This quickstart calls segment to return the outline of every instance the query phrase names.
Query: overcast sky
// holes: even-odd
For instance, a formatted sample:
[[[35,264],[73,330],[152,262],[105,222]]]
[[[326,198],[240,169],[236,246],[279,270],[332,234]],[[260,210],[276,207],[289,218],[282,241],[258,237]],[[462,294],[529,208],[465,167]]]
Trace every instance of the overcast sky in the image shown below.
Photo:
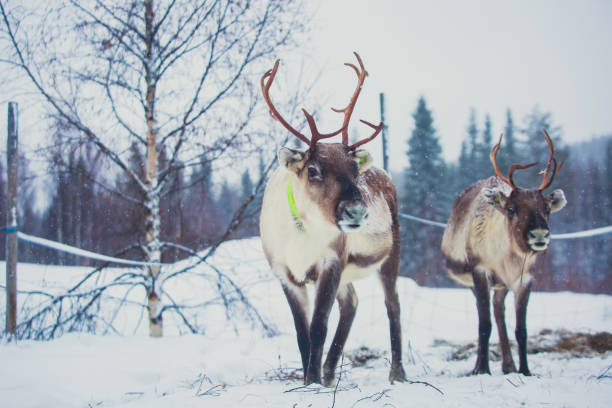
[[[486,112],[492,116],[494,136],[503,130],[506,109],[511,108],[517,125],[522,125],[524,116],[536,106],[542,111],[552,113],[553,124],[562,126],[566,142],[587,140],[594,136],[612,133],[612,1],[604,0],[559,1],[547,0],[482,1],[472,0],[452,1],[322,0],[313,3],[313,28],[311,48],[302,54],[307,71],[321,73],[314,92],[329,96],[328,106],[344,107],[355,83],[355,74],[341,64],[354,61],[352,50],[360,52],[369,73],[353,122],[359,117],[373,122],[379,120],[378,93],[385,92],[392,154],[392,170],[404,167],[405,142],[413,126],[412,116],[419,96],[423,95],[432,111],[446,159],[457,158],[472,106],[476,110],[478,123],[481,128]],[[338,115],[325,110],[321,116],[321,130],[328,130],[337,125]],[[282,65],[292,76],[291,60]],[[374,144],[369,148],[378,156],[378,147]]]
[[[369,73],[353,118],[355,124],[359,117],[376,123],[379,119],[379,92],[385,92],[387,109],[386,120],[391,141],[391,164],[393,171],[405,167],[406,141],[413,127],[412,116],[419,96],[423,95],[434,115],[434,124],[440,136],[445,157],[452,160],[457,159],[471,108],[476,109],[478,124],[482,129],[485,113],[491,114],[494,136],[499,135],[504,126],[506,109],[511,108],[517,125],[522,126],[524,116],[536,106],[542,111],[552,113],[553,124],[562,126],[565,142],[581,141],[612,132],[612,0],[517,0],[509,1],[481,0],[442,1],[386,0],[310,0],[304,13],[305,23],[313,28],[309,41],[298,49],[279,56],[282,60],[274,97],[281,101],[284,91],[291,92],[318,77],[310,97],[302,104],[311,111],[318,103],[326,108],[317,112],[321,131],[336,129],[341,118],[326,107],[344,108],[354,88],[356,75],[342,63],[355,61],[351,51],[359,51]],[[27,120],[30,106],[24,102],[20,106],[20,129],[25,134],[35,124]],[[381,165],[380,140],[368,145],[377,163]],[[362,125],[355,127],[364,138],[370,130]],[[6,103],[0,124],[6,130]]]

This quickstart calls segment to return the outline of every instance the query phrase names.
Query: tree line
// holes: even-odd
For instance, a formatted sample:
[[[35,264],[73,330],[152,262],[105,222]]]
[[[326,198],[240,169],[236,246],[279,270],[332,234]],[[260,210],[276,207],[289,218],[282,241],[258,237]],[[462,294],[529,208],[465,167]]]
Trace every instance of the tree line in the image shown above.
[[[121,173],[106,175],[109,164],[95,147],[74,136],[70,127],[57,123],[50,129],[53,146],[43,150],[47,174],[52,180],[48,185],[48,204],[41,212],[33,206],[42,199],[26,157],[22,154],[20,180],[22,195],[20,204],[19,223],[24,232],[105,254],[111,254],[133,259],[145,259],[137,243],[142,239],[145,214],[140,203],[129,198],[139,196],[128,177]],[[396,175],[401,209],[405,213],[440,222],[446,222],[454,198],[471,183],[494,174],[489,155],[494,141],[491,119],[487,114],[480,128],[474,109],[469,115],[457,162],[445,162],[432,115],[424,98],[420,98],[413,116],[414,128],[406,143],[407,166],[401,175]],[[565,162],[552,188],[563,188],[569,203],[564,210],[551,216],[551,227],[554,233],[578,231],[612,224],[612,182],[607,175],[612,166],[612,138],[602,139],[600,156],[587,160],[590,154],[572,154],[572,147],[564,144],[560,128],[552,123],[552,114],[535,109],[523,119],[523,126],[516,126],[511,110],[507,111],[499,160],[501,169],[506,169],[512,164],[547,160],[548,150],[540,130],[547,129],[554,141],[557,157]],[[172,174],[166,188],[160,195],[161,241],[177,244],[162,253],[163,262],[173,262],[191,255],[181,248],[201,250],[215,242],[228,227],[236,210],[254,192],[254,183],[265,177],[266,164],[260,154],[257,169],[245,170],[236,182],[226,180],[227,171],[214,175],[213,162],[203,158],[188,169],[182,168]],[[540,290],[566,290],[612,293],[610,237],[606,235],[592,238],[554,241],[538,269],[537,286]],[[423,285],[448,286],[454,283],[445,276],[439,248],[443,229],[402,220],[402,274],[413,278]],[[20,260],[34,263],[93,265],[97,262],[22,242]],[[246,215],[228,237],[232,239],[258,236],[259,194],[249,206]],[[134,144],[129,147],[129,162],[134,174],[143,174],[143,150]],[[516,173],[517,184],[527,187],[538,185],[537,171]],[[158,158],[163,168],[167,160],[167,155],[162,149]],[[0,217],[5,217],[5,204],[3,196],[0,202]],[[5,176],[0,179],[4,195]],[[4,164],[0,163],[0,169],[4,175]]]
[[[555,144],[555,156],[565,161],[550,189],[563,189],[568,201],[567,207],[551,216],[550,225],[553,233],[572,232],[612,225],[612,179],[608,176],[612,170],[612,137],[602,138],[597,146],[599,154],[585,153],[565,144],[562,137],[562,129],[554,124],[551,113],[535,108],[523,118],[521,126],[516,125],[511,110],[507,110],[503,133],[502,147],[497,159],[503,173],[514,163],[547,163],[548,147],[540,132],[546,128]],[[479,126],[475,109],[470,112],[457,162],[446,162],[442,155],[442,150],[432,114],[424,97],[420,97],[413,115],[414,128],[407,142],[407,165],[398,184],[402,212],[423,218],[446,223],[454,199],[466,186],[495,174],[488,155],[499,136],[493,135],[490,115],[485,115],[483,125]],[[612,255],[609,250],[612,240],[610,234],[591,238],[564,240],[554,240],[546,255],[540,262],[536,278],[536,290],[568,290],[598,293],[612,293]],[[416,279],[420,284],[436,286],[454,285],[443,273],[443,260],[439,249],[443,229],[405,221],[402,225],[402,274]],[[539,177],[535,171],[516,172],[517,185],[530,188],[539,185]]]
[[[272,162],[272,154],[265,154],[282,136],[271,129],[268,112],[262,108],[258,80],[274,58],[285,49],[295,47],[306,30],[300,0],[285,1],[265,0],[208,2],[147,0],[124,3],[104,0],[38,4],[9,0],[0,2],[0,49],[7,75],[43,102],[47,110],[49,146],[21,159],[21,202],[18,225],[25,232],[97,252],[139,260],[171,262],[227,239],[257,235],[258,197]],[[445,163],[431,113],[422,97],[413,116],[416,125],[411,135],[394,135],[395,140],[407,139],[407,168],[397,182],[402,212],[445,223],[454,196],[470,183],[493,173],[487,157],[493,140],[490,118],[479,129],[475,112],[470,116],[458,163]],[[608,153],[601,166],[573,160],[549,114],[533,111],[521,128],[515,127],[509,111],[500,161],[504,165],[541,159],[547,150],[538,132],[547,127],[566,163],[554,185],[564,188],[571,205],[552,219],[553,231],[569,231],[610,224],[610,182],[605,172],[612,167]],[[610,290],[608,237],[554,243],[542,268],[541,289]],[[425,285],[446,285],[439,252],[441,230],[404,222],[402,272]],[[66,264],[93,264],[97,263],[22,243],[21,261]],[[160,270],[153,267],[144,269],[139,278],[155,311]],[[281,110],[297,117],[302,95],[293,95]],[[227,173],[243,172],[239,182],[226,181]],[[5,217],[4,199],[0,199],[0,217]],[[28,166],[27,160],[35,158],[38,166]]]
[[[71,144],[59,130],[52,137],[54,145],[42,152],[46,164],[43,176],[33,169],[26,154],[20,156],[20,192],[18,224],[22,232],[96,252],[136,260],[146,259],[139,244],[143,238],[146,213],[140,203],[130,197],[139,195],[130,181],[122,172],[109,177],[105,174],[109,165],[91,144]],[[180,247],[196,250],[208,248],[224,233],[238,208],[255,190],[254,182],[265,175],[265,164],[261,159],[258,169],[242,171],[239,184],[215,180],[212,162],[203,159],[187,172],[183,169],[172,174],[171,181],[163,191],[160,199],[161,241],[177,245],[162,252],[162,262],[174,262],[191,255]],[[99,262],[21,241],[19,261],[47,264],[96,266]],[[260,202],[258,194],[238,228],[230,233],[229,239],[258,235],[257,215]],[[6,166],[3,160],[0,164],[0,217],[6,220]],[[130,163],[135,173],[142,173],[142,153],[135,144],[130,149]],[[167,161],[165,154],[160,154],[160,163]],[[0,235],[0,245],[4,246],[4,235]],[[40,210],[40,202],[47,204]],[[1,260],[6,255],[1,251]]]

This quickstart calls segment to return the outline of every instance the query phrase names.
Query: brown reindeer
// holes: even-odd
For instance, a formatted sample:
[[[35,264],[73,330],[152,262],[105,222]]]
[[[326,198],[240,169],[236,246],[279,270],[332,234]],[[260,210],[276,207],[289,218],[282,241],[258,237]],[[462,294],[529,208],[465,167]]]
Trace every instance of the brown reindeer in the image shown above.
[[[501,144],[501,137],[490,153],[490,159],[497,175],[474,183],[462,191],[454,202],[451,215],[442,240],[442,251],[446,259],[446,269],[450,276],[464,284],[472,287],[476,300],[479,319],[478,338],[478,354],[476,364],[472,374],[490,373],[488,357],[489,340],[492,326],[490,312],[490,290],[494,288],[493,305],[502,354],[502,369],[504,373],[517,372],[516,367],[512,358],[506,329],[504,303],[508,290],[512,290],[515,296],[516,326],[515,334],[519,351],[519,373],[530,375],[527,360],[526,343],[527,339],[526,322],[526,312],[537,256],[547,249],[550,242],[549,214],[561,210],[567,202],[562,190],[556,190],[545,197],[542,192],[551,185],[557,172],[563,164],[557,167],[553,144],[547,132],[542,131],[550,150],[550,155],[546,168],[540,173],[544,178],[537,189],[524,189],[517,187],[513,180],[514,170],[530,168],[538,163],[524,165],[512,164],[506,177],[500,172],[496,160]]]
[[[261,83],[264,97],[269,107],[271,115],[294,135],[310,146],[304,151],[282,147],[278,153],[280,165],[268,181],[261,210],[260,229],[264,252],[273,271],[279,278],[293,316],[304,373],[304,384],[321,383],[321,363],[329,315],[335,299],[338,300],[340,315],[339,323],[324,364],[323,384],[330,386],[334,384],[336,367],[354,318],[358,301],[352,281],[377,272],[382,282],[390,325],[392,364],[389,378],[391,382],[406,380],[401,357],[400,310],[396,286],[399,269],[400,247],[395,185],[385,172],[371,166],[372,158],[368,152],[357,148],[377,136],[384,123],[376,125],[362,121],[375,130],[371,136],[352,145],[348,146],[348,126],[351,115],[367,73],[359,56],[355,53],[359,66],[348,64],[356,73],[358,78],[357,86],[347,108],[335,111],[344,114],[344,123],[338,131],[328,134],[320,134],[311,115],[303,109],[311,134],[310,139],[298,132],[282,118],[270,98],[269,90],[277,71],[279,60],[262,78]],[[306,284],[315,284],[314,308],[311,320]],[[342,143],[318,143],[320,139],[331,137],[342,132]]]

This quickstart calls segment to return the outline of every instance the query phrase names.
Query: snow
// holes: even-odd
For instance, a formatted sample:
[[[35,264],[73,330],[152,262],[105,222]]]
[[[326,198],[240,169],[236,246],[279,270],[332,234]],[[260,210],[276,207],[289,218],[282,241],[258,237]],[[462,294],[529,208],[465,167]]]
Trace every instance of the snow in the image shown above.
[[[291,315],[279,285],[268,270],[257,239],[228,242],[214,254],[212,263],[229,274],[241,286],[262,315],[280,334],[268,338],[237,314],[228,322],[221,307],[212,307],[198,312],[198,322],[205,330],[205,335],[179,335],[172,318],[164,318],[166,337],[156,339],[147,337],[147,324],[135,325],[141,311],[127,307],[121,313],[135,316],[121,316],[120,335],[68,334],[49,342],[24,341],[0,343],[0,402],[7,407],[282,407],[520,407],[612,407],[612,373],[604,371],[612,366],[612,352],[583,358],[572,358],[560,353],[529,354],[532,378],[516,374],[502,375],[500,361],[491,361],[492,375],[466,376],[475,363],[475,356],[460,361],[449,360],[454,344],[465,344],[476,341],[477,321],[473,295],[467,289],[436,289],[419,287],[410,279],[402,278],[397,282],[402,310],[404,363],[409,383],[389,384],[389,342],[388,323],[380,286],[374,277],[355,282],[360,301],[354,324],[345,348],[345,357],[337,392],[315,385],[304,388],[294,374],[302,375]],[[528,332],[535,335],[543,329],[564,329],[594,333],[612,328],[612,296],[562,293],[533,293],[528,312]],[[85,268],[19,264],[20,289],[40,287],[55,291],[68,286],[90,269]],[[171,281],[170,287],[177,299],[205,299],[207,288],[198,284],[191,275]],[[368,360],[364,366],[353,367],[349,359],[362,347],[383,357]],[[506,305],[509,331],[514,329],[512,296]],[[335,308],[330,319],[329,342],[337,321],[337,312]],[[498,341],[494,329],[491,342]]]

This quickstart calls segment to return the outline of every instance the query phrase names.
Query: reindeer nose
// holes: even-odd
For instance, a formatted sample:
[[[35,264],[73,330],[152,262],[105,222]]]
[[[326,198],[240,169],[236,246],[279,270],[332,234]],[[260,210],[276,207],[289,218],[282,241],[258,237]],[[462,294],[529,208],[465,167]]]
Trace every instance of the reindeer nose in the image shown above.
[[[550,230],[542,228],[538,228],[532,230],[528,232],[527,237],[527,242],[530,248],[535,251],[542,251],[546,250],[550,242]]]
[[[363,223],[368,217],[368,210],[366,205],[362,201],[358,201],[350,204],[344,205],[340,213],[340,216],[337,222],[340,229],[344,232],[353,232],[357,230],[361,227]]]

